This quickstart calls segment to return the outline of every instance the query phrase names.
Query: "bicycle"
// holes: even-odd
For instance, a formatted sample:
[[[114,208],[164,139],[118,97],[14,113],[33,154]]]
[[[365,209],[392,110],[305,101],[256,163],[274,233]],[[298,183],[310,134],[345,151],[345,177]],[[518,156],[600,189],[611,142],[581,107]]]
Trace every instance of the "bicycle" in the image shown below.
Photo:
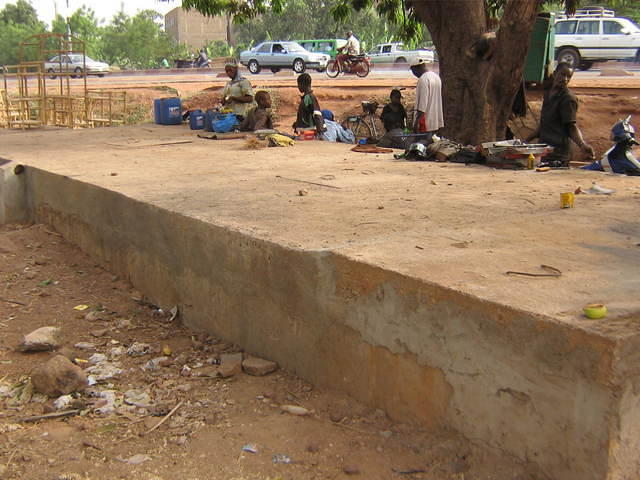
[[[349,116],[346,121],[346,125],[354,134],[357,141],[361,139],[366,139],[372,143],[377,142],[380,137],[385,133],[380,118],[376,115],[376,111],[384,107],[373,101],[362,101],[361,103],[363,114]]]

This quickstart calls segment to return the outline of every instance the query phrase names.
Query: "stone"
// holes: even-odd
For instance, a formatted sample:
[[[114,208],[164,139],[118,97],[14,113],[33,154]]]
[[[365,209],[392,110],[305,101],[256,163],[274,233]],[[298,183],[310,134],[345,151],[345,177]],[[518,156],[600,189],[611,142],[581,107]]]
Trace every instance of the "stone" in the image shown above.
[[[314,453],[315,453],[319,452],[320,448],[319,444],[315,442],[310,442],[307,446],[306,448],[307,452]]]
[[[245,373],[254,376],[262,376],[266,375],[275,371],[278,367],[277,363],[267,360],[262,359],[257,357],[249,357],[242,362],[242,367]]]
[[[57,355],[47,362],[35,368],[31,376],[32,381],[35,391],[42,393],[48,396],[57,396],[64,395],[83,390],[87,385],[87,377],[84,371],[62,355]]]
[[[220,365],[218,369],[219,375],[224,378],[228,378],[234,375],[242,373],[242,369],[243,357],[242,353],[235,353],[231,354],[220,354]]]
[[[343,467],[343,472],[348,475],[355,475],[360,474],[360,470],[357,466],[353,465],[347,465]]]
[[[90,332],[91,335],[97,338],[104,336],[108,331],[108,329],[104,328],[102,329],[95,329]]]
[[[300,416],[305,416],[310,414],[309,410],[303,407],[295,405],[281,405],[280,409],[284,412],[286,412],[293,415]]]
[[[24,352],[51,351],[56,349],[61,345],[60,338],[61,331],[59,327],[46,326],[35,330],[32,332],[24,336],[17,350]]]
[[[104,311],[91,311],[84,315],[85,320],[92,322],[96,321],[107,320],[109,315]]]
[[[90,342],[79,342],[74,345],[74,348],[81,350],[95,350],[95,344],[94,344]]]

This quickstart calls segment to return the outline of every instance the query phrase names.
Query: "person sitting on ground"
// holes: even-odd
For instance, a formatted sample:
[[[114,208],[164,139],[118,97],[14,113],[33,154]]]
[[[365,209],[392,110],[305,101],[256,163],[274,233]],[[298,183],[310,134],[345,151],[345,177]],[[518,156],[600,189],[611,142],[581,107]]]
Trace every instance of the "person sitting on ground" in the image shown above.
[[[253,91],[250,82],[244,77],[240,75],[237,63],[232,60],[225,64],[225,71],[227,75],[231,80],[225,85],[223,92],[223,100],[222,102],[224,106],[230,108],[237,117],[239,122],[243,120],[250,105],[253,101]]]
[[[329,110],[325,109],[321,111],[324,119],[326,130],[322,135],[321,139],[326,141],[348,143],[355,143],[355,134],[343,124],[336,122],[333,113]]]
[[[299,130],[308,130],[315,129],[317,135],[321,135],[325,131],[325,127],[322,114],[318,101],[311,88],[312,81],[309,74],[303,73],[297,77],[297,86],[302,95],[299,106],[296,120],[293,125],[293,131],[297,134]]]
[[[532,134],[527,137],[527,143],[536,138],[541,142],[554,147],[554,151],[543,157],[543,164],[555,168],[569,167],[570,159],[570,140],[574,141],[585,155],[590,159],[594,158],[593,148],[585,142],[576,122],[578,103],[576,96],[567,88],[573,74],[573,70],[567,62],[559,62],[555,70],[551,82],[551,87],[545,91],[539,126]]]
[[[269,93],[263,90],[261,90],[256,93],[254,98],[257,106],[248,111],[246,116],[240,124],[239,129],[242,131],[252,131],[268,129],[273,129],[273,125],[272,114],[267,110],[271,108],[271,99]]]
[[[378,145],[382,147],[401,148],[405,148],[405,132],[407,115],[404,107],[401,101],[402,97],[400,90],[394,88],[390,94],[390,102],[384,107],[380,117],[383,123],[386,133],[378,140]]]
[[[357,38],[353,35],[352,31],[347,31],[347,43],[343,46],[336,49],[339,53],[336,57],[336,59],[341,66],[343,71],[349,71],[351,62],[356,56],[360,54],[360,44]]]
[[[398,129],[403,130],[406,126],[406,120],[407,116],[406,111],[402,103],[402,96],[400,90],[396,89],[393,89],[390,94],[390,103],[385,105],[381,114],[380,117],[387,132]]]

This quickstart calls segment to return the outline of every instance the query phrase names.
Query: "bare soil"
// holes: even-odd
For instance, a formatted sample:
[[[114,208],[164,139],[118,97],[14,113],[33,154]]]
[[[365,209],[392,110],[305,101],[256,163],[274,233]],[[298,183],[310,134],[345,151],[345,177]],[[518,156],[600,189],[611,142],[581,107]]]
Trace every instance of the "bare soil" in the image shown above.
[[[442,429],[424,430],[390,421],[383,412],[372,410],[339,393],[320,390],[282,369],[262,378],[241,374],[225,379],[196,376],[223,352],[241,352],[241,347],[189,330],[145,302],[126,280],[114,276],[45,225],[7,225],[0,228],[0,332],[0,479],[140,479],[145,480],[196,479],[337,479],[350,477],[372,479],[516,479],[520,480],[545,478],[530,468],[514,463],[511,458],[480,449],[454,432]],[[22,335],[42,326],[61,327],[65,345],[60,351],[86,368],[86,360],[96,352],[107,354],[115,347],[127,348],[134,342],[149,343],[152,351],[136,358],[125,354],[118,358],[122,374],[77,394],[74,406],[82,410],[79,416],[24,423],[25,418],[54,411],[52,398],[23,392],[31,370],[55,353],[21,353],[14,350]],[[133,388],[149,393],[153,404],[146,409],[122,403],[122,393]],[[102,403],[96,395],[105,390],[116,390],[119,399],[115,413],[99,414],[96,410]],[[142,368],[152,357],[158,357],[167,346],[171,351],[169,365],[150,372]],[[309,416],[295,416],[281,411],[281,404],[301,405],[311,411]],[[176,404],[181,406],[162,426],[148,433]],[[80,342],[92,343],[95,348],[83,349],[73,347]],[[99,312],[97,321],[86,319],[88,312]],[[184,364],[192,368],[190,376],[184,376]],[[133,459],[143,460],[138,466],[126,462]],[[73,309],[79,305],[89,306],[84,312]]]

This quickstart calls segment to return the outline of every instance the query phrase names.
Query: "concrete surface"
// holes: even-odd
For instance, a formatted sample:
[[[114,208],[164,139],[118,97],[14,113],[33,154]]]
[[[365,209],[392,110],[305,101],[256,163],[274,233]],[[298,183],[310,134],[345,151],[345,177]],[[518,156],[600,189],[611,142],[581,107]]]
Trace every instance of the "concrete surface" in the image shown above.
[[[70,239],[123,275],[161,306],[180,305],[185,321],[194,327],[209,330],[320,385],[342,389],[399,419],[452,426],[471,438],[535,464],[551,479],[622,480],[637,474],[640,425],[638,353],[638,267],[640,259],[640,227],[636,214],[640,196],[638,179],[579,171],[537,172],[494,171],[485,167],[396,161],[390,156],[353,153],[348,145],[302,142],[291,148],[244,151],[242,141],[201,140],[185,128],[149,126],[85,131],[0,132],[0,156],[28,165],[25,174],[15,177],[25,190],[30,219],[48,222]],[[618,191],[612,196],[577,196],[575,209],[559,209],[559,194],[594,182]],[[542,263],[562,270],[561,278],[508,277],[506,270],[538,272]],[[605,320],[586,320],[580,312],[584,303],[606,302],[611,315]],[[188,139],[193,143],[153,145]]]

